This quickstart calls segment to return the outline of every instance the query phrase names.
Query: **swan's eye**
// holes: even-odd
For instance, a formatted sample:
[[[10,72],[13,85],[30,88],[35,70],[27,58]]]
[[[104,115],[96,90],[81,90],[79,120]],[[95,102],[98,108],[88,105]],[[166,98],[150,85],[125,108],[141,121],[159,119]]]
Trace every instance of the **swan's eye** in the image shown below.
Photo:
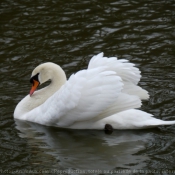
[[[37,73],[37,74],[30,78],[30,83],[33,84],[34,84],[34,80],[38,81],[39,83],[38,75],[39,77],[39,73]]]

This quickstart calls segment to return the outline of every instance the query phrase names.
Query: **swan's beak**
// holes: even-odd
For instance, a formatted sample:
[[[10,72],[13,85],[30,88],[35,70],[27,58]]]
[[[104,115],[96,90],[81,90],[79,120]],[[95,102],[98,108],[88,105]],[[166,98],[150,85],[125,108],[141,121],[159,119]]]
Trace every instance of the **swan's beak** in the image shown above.
[[[39,85],[41,83],[37,82],[39,81],[33,80],[33,84],[31,89],[30,92],[30,97],[32,95]]]

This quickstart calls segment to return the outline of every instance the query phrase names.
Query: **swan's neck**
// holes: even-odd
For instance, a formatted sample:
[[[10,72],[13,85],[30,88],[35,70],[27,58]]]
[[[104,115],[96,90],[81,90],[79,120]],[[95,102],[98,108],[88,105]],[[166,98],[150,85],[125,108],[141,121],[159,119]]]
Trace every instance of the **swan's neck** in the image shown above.
[[[59,69],[54,71],[53,70],[51,77],[53,77],[49,79],[51,79],[51,83],[47,86],[46,87],[35,92],[33,96],[34,98],[38,97],[36,98],[42,98],[43,100],[43,102],[49,98],[51,96],[57,91],[61,88],[62,84],[63,86],[67,80],[66,77],[66,76],[63,70],[59,67]]]
[[[67,82],[66,76],[63,70],[59,67],[58,67],[59,69],[52,70],[52,74],[50,75],[51,83],[47,86],[39,90],[35,91],[33,95],[30,98],[30,95],[28,95],[19,102],[16,108],[14,113],[14,117],[20,119],[25,113],[29,112],[42,104],[51,96],[57,91],[61,88],[61,86],[65,84],[66,80]]]

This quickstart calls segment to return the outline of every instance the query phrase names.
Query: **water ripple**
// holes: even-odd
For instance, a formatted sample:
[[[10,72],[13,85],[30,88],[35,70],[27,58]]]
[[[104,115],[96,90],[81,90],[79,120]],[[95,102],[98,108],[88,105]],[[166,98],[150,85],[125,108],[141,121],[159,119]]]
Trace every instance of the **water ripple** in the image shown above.
[[[166,120],[175,120],[174,114],[175,114],[174,100],[175,90],[175,75],[174,44],[175,30],[174,25],[175,13],[174,9],[175,5],[173,0],[165,1],[134,1],[123,0],[117,1],[84,1],[80,2],[76,0],[61,1],[51,0],[39,1],[29,0],[23,1],[15,0],[2,0],[0,8],[0,21],[1,25],[0,36],[0,76],[1,80],[0,87],[1,106],[0,117],[0,154],[2,158],[0,168],[7,169],[27,169],[36,168],[43,169],[48,168],[75,169],[77,168],[88,169],[91,163],[92,168],[102,167],[108,169],[114,169],[124,168],[137,169],[174,168],[174,137],[175,131],[174,126],[162,127],[158,129],[139,132],[124,132],[115,132],[114,135],[108,136],[101,132],[90,131],[81,133],[75,132],[53,130],[46,127],[32,126],[28,124],[21,128],[13,119],[13,110],[20,99],[29,93],[30,86],[29,81],[31,72],[39,63],[50,61],[57,63],[64,68],[68,77],[73,73],[79,70],[87,67],[88,62],[93,55],[103,51],[106,56],[114,56],[127,59],[135,63],[141,70],[143,76],[139,84],[150,92],[150,100],[143,103],[142,109],[155,115],[155,117]],[[100,163],[95,165],[94,162]],[[20,129],[16,129],[17,125]],[[71,149],[69,139],[71,142]]]

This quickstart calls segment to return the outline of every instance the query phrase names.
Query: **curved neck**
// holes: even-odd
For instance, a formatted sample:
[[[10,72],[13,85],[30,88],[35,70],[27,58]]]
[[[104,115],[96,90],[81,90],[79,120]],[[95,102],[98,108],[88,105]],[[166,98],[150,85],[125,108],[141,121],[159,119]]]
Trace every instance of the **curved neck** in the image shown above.
[[[62,84],[63,86],[67,80],[66,76],[63,70],[59,67],[59,69],[53,70],[52,69],[52,73],[49,75],[53,78],[49,78],[51,79],[51,83],[47,86],[46,87],[39,90],[34,93],[38,96],[39,95],[41,95],[44,99],[44,96],[48,96],[44,101],[49,97],[52,95],[61,88]]]
[[[39,101],[40,101],[38,105],[42,104],[43,103],[51,96],[57,91],[61,88],[62,84],[63,86],[67,80],[65,73],[60,66],[56,65],[54,68],[53,65],[51,71],[49,71],[49,74],[48,79],[52,80],[51,81],[51,83],[47,86],[46,87],[41,89],[37,91],[32,95],[31,100],[34,97],[36,101],[39,97]]]
[[[15,110],[14,114],[15,118],[19,118],[26,113],[41,105],[42,104],[51,96],[57,91],[61,88],[62,84],[63,86],[67,80],[66,76],[63,70],[58,66],[56,67],[52,67],[52,69],[49,73],[49,79],[51,79],[51,83],[47,86],[39,90],[37,90],[30,98],[30,95],[28,95],[19,102]]]

